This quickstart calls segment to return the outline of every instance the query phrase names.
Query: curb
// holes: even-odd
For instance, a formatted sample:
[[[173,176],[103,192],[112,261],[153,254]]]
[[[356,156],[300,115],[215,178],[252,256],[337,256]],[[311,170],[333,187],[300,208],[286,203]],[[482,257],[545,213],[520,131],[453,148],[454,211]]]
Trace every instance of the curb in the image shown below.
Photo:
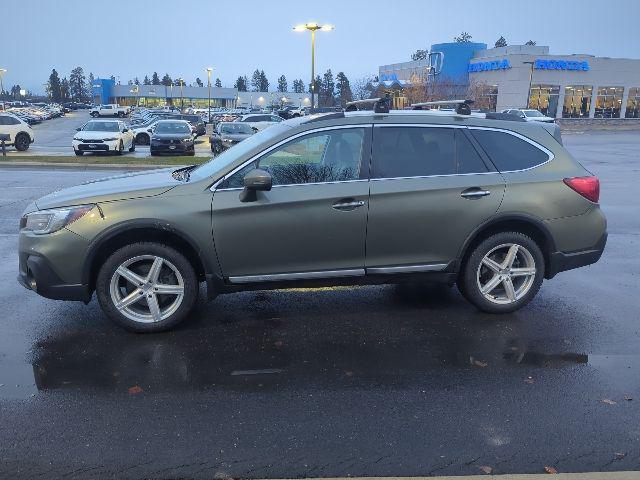
[[[96,169],[136,169],[140,170],[153,169],[172,168],[177,169],[188,165],[176,165],[166,164],[162,165],[138,164],[95,164],[73,163],[39,162],[31,162],[27,161],[15,162],[4,162],[0,160],[0,168],[6,167],[13,168],[36,167],[40,168],[44,167],[57,168],[64,168],[85,170]]]

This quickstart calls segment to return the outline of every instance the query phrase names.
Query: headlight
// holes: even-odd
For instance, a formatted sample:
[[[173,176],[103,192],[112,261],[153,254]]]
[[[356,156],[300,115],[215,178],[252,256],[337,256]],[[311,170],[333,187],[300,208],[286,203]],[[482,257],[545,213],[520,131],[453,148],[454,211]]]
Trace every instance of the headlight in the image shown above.
[[[73,140],[76,141],[82,142],[83,140],[83,139],[76,137],[74,137]]]
[[[83,205],[79,206],[37,211],[27,214],[21,218],[20,228],[37,234],[47,234],[55,232],[69,225],[91,211],[95,205]]]
[[[104,138],[103,141],[114,141],[118,139],[115,137],[111,137],[109,138]]]
[[[191,142],[192,140],[192,138],[183,138],[182,141],[186,143]]]

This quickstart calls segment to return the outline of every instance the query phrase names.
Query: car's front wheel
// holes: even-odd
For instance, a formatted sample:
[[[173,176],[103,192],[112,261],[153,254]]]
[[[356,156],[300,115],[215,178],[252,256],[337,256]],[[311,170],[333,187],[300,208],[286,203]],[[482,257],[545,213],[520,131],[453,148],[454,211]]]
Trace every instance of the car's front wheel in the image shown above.
[[[197,301],[199,286],[195,270],[187,258],[173,248],[160,243],[140,242],[123,247],[111,255],[102,266],[98,274],[96,285],[96,291],[99,302],[104,312],[115,322],[126,329],[137,332],[159,332],[173,327],[186,318]]]
[[[141,145],[148,145],[150,142],[150,136],[144,133],[140,133],[136,136],[135,140],[136,144]]]
[[[525,305],[535,297],[543,281],[545,268],[543,255],[537,243],[527,235],[517,232],[502,232],[489,237],[476,246],[465,263],[458,283],[461,293],[480,310],[490,313],[506,313],[514,311]]]
[[[29,148],[30,142],[30,138],[28,134],[26,133],[19,133],[15,138],[14,145],[17,151],[25,151]]]

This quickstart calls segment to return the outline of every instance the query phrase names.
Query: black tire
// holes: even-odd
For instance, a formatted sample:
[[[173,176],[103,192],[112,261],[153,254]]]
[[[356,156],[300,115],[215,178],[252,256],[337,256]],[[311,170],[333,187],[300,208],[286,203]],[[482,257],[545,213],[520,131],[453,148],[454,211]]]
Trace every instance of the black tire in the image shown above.
[[[124,145],[122,140],[121,139],[119,143],[118,150],[116,152],[117,155],[122,155],[124,151]]]
[[[150,136],[145,133],[139,133],[135,138],[135,143],[141,145],[148,145],[150,142]]]
[[[195,151],[193,150],[186,153],[188,154],[186,155],[191,156],[195,156]]]
[[[508,313],[519,309],[531,301],[538,292],[543,281],[545,272],[545,265],[543,253],[537,243],[527,235],[519,232],[501,232],[485,239],[475,247],[462,266],[458,282],[458,288],[464,297],[480,310],[489,313]],[[508,244],[515,244],[526,249],[521,251],[520,256],[526,250],[531,256],[535,269],[535,275],[531,275],[530,284],[521,297],[509,303],[496,303],[496,301],[487,299],[480,289],[478,282],[479,270],[484,257],[498,247]],[[482,275],[491,275],[500,275],[487,270],[484,266]],[[524,277],[514,277],[516,282],[525,282]],[[504,283],[500,282],[496,288],[501,289]],[[506,295],[506,287],[503,294]]]
[[[122,112],[118,112],[117,116],[120,118],[122,118],[126,115]]]
[[[29,147],[30,143],[30,138],[28,134],[23,132],[16,134],[16,136],[14,142],[14,147],[19,151],[26,151]]]
[[[98,274],[96,284],[96,292],[98,300],[102,309],[109,318],[117,324],[130,331],[141,333],[148,333],[164,331],[174,327],[187,317],[197,302],[199,290],[199,285],[196,273],[190,262],[180,253],[167,245],[151,242],[139,242],[122,247],[110,256],[101,267]],[[149,255],[159,257],[171,263],[179,272],[183,279],[184,295],[179,307],[169,316],[161,321],[150,323],[144,323],[130,318],[117,309],[111,296],[111,281],[116,271],[121,265],[129,260],[142,255]],[[135,286],[131,285],[132,291]],[[144,275],[141,271],[139,275]]]
[[[74,150],[75,155],[78,156],[83,156],[84,154],[84,152],[79,150]]]

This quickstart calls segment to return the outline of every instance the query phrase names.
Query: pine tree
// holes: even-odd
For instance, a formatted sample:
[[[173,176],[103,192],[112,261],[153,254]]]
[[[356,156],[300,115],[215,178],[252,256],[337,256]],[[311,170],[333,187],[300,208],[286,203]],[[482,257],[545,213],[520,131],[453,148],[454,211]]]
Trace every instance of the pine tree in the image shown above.
[[[61,88],[59,75],[55,69],[53,69],[51,74],[50,74],[48,83],[47,88],[50,96],[53,102],[60,102],[61,98]]]
[[[60,85],[61,101],[68,101],[70,96],[70,83],[69,81],[65,76],[61,81]]]
[[[283,75],[278,78],[278,84],[277,88],[278,92],[287,92],[288,90],[288,84],[285,76]]]
[[[260,91],[261,83],[261,76],[260,71],[261,70],[257,69],[253,72],[251,80],[251,85],[252,91],[256,91],[256,92]]]
[[[293,91],[296,93],[304,93],[304,83],[302,79],[298,79],[293,81]]]
[[[86,87],[86,79],[82,67],[75,67],[71,72],[68,82],[69,89],[69,93],[71,97],[74,101],[78,101],[85,100],[89,96]]]
[[[454,41],[457,43],[467,43],[471,42],[472,37],[468,32],[464,31],[458,37],[454,37]]]
[[[411,59],[414,61],[427,59],[428,54],[427,50],[419,49],[415,52],[415,53],[411,55]]]
[[[218,78],[216,78],[215,85],[215,87],[220,88],[222,87],[222,83],[220,79]]]
[[[143,85],[151,85],[151,82],[148,76],[146,74],[143,80]]]
[[[322,80],[320,76],[321,75],[317,75],[315,79],[315,89],[312,89],[312,85],[310,84],[309,83],[308,89],[308,93],[314,93],[314,94],[319,96],[322,85]]]
[[[322,106],[330,107],[335,104],[335,84],[333,75],[331,69],[330,69],[325,72],[322,80],[322,84],[320,89],[320,93],[319,102]]]
[[[198,87],[202,87],[204,86],[202,81],[198,76],[195,81]]]
[[[505,47],[507,46],[507,42],[505,38],[503,36],[499,36],[501,37],[495,42],[495,47]]]
[[[90,72],[87,79],[87,90],[89,99],[91,98],[93,89],[93,86],[95,78],[92,72]]]
[[[529,40],[524,44],[530,46],[535,46],[537,42],[533,40]]]
[[[140,82],[137,76],[134,79],[134,84],[136,85],[140,85]]]
[[[171,78],[168,73],[164,73],[166,74],[163,76],[161,84],[165,86],[169,86],[173,85],[173,82]]]
[[[151,82],[152,85],[160,85],[161,83],[158,75],[157,72],[153,72]]]
[[[349,81],[347,77],[343,72],[339,72],[336,77],[337,82],[336,85],[336,94],[341,106],[345,106],[347,102],[353,101],[353,96]]]
[[[260,90],[258,91],[264,92],[268,92],[269,90],[269,82],[265,73],[263,69],[260,73]]]
[[[245,76],[239,76],[234,84],[234,88],[241,92],[246,92],[247,90],[247,77]]]

